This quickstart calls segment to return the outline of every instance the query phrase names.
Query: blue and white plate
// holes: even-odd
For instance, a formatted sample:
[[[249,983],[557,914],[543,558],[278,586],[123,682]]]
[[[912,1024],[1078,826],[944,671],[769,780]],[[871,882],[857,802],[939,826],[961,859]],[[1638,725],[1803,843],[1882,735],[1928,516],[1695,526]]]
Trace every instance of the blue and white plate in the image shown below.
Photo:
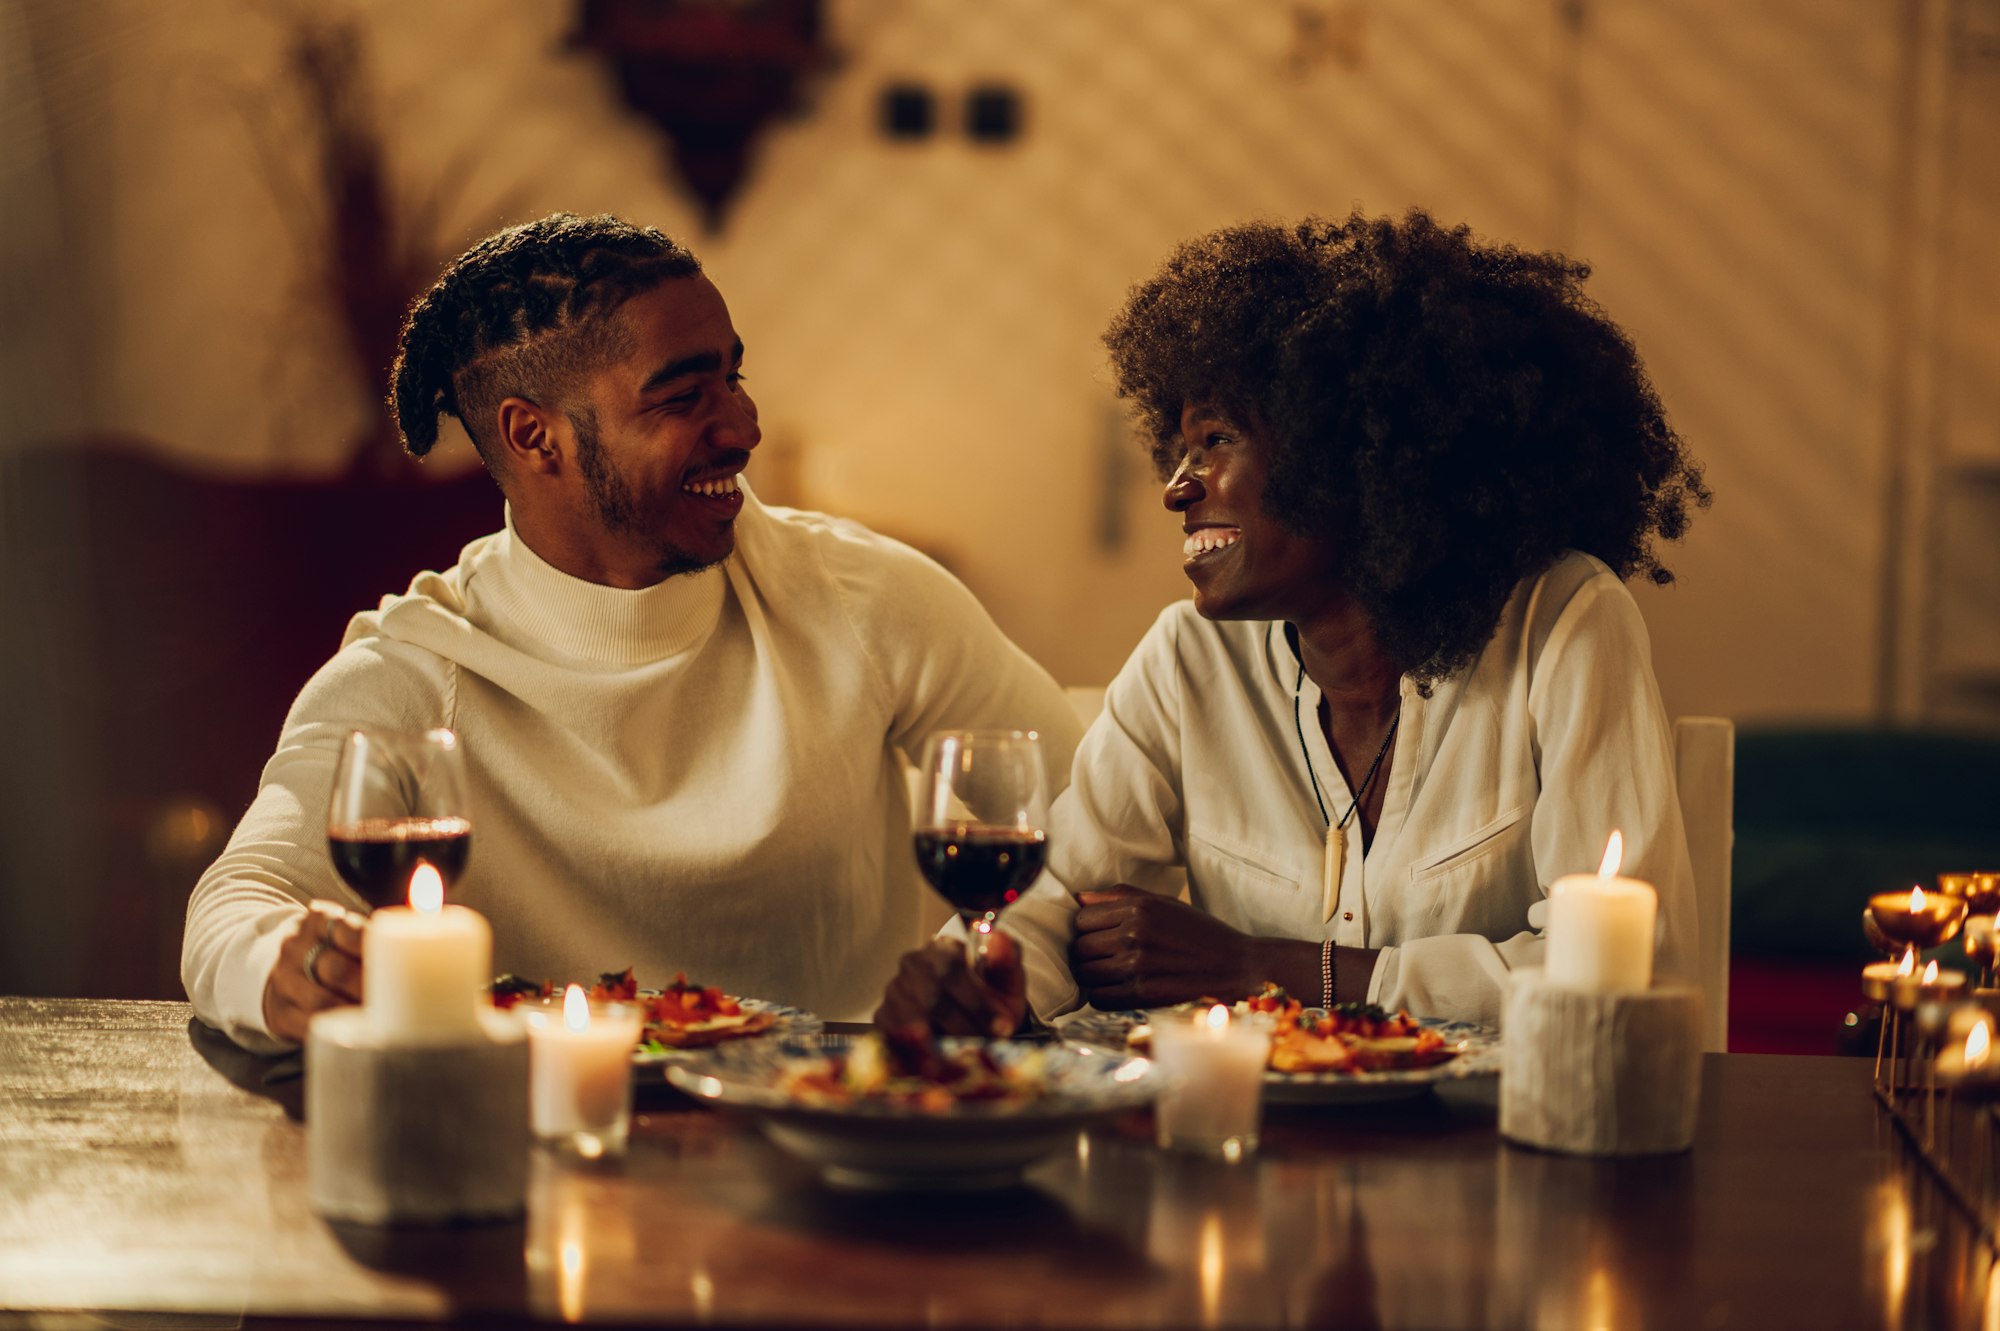
[[[847,1036],[736,1042],[704,1051],[708,1057],[667,1066],[666,1080],[689,1095],[751,1115],[774,1144],[816,1167],[828,1182],[844,1187],[870,1189],[970,1189],[1014,1185],[1027,1165],[1074,1143],[1080,1130],[1094,1120],[1149,1104],[1160,1091],[1161,1075],[1149,1060],[1117,1051],[1061,1044],[997,1041],[985,1045],[1001,1064],[1039,1059],[1045,1093],[1021,1104],[973,1102],[938,1111],[865,1100],[843,1105],[797,1095],[787,1088],[793,1077],[821,1066],[847,1042]]]
[[[1501,1064],[1500,1040],[1497,1031],[1469,1023],[1420,1018],[1420,1025],[1438,1032],[1457,1056],[1443,1063],[1421,1068],[1358,1072],[1265,1072],[1265,1103],[1290,1104],[1359,1104],[1416,1096],[1443,1084],[1499,1075]],[[1131,1030],[1148,1019],[1141,1011],[1100,1011],[1088,1008],[1057,1023],[1063,1038],[1090,1046],[1126,1051]],[[1322,1009],[1306,1009],[1310,1014],[1323,1015]]]

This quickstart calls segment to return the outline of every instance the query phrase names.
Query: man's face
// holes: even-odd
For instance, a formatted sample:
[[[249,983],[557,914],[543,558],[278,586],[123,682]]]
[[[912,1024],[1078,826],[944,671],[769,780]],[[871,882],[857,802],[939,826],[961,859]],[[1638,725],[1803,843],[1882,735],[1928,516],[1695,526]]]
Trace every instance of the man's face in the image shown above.
[[[571,417],[576,433],[576,463],[581,490],[580,517],[593,528],[581,534],[619,585],[641,586],[718,563],[734,549],[733,523],[744,501],[736,480],[761,438],[755,405],[742,385],[743,349],[720,293],[704,276],[668,280],[626,302],[617,315],[627,332],[627,355],[588,376],[581,397],[586,410]]]
[[[1184,408],[1181,425],[1182,458],[1163,493],[1164,506],[1182,517],[1185,536],[1183,572],[1191,581],[1197,612],[1210,619],[1279,619],[1296,623],[1310,620],[1336,593],[1336,556],[1330,541],[1296,535],[1267,513],[1262,499],[1268,481],[1271,445],[1263,430],[1205,405]]]

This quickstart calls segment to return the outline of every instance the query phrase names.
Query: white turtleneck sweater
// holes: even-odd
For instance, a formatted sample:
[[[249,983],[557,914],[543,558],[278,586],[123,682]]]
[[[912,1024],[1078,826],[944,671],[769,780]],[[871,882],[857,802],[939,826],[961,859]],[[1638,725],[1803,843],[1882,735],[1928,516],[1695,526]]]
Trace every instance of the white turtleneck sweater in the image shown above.
[[[464,743],[475,831],[470,865],[454,897],[492,922],[496,970],[563,981],[634,967],[642,983],[662,984],[679,971],[730,992],[802,1007],[830,1019],[864,1019],[929,916],[910,844],[907,795],[900,755],[939,727],[1024,727],[1042,732],[1055,770],[1065,773],[1080,727],[1056,683],[1002,634],[964,587],[923,555],[853,524],[817,514],[764,507],[746,493],[734,554],[720,566],[633,592],[581,581],[548,566],[509,527],[467,546],[453,569],[425,575],[351,622],[341,649],[298,695],[252,805],[189,901],[182,976],[198,1016],[254,1051],[282,1049],[264,1027],[261,996],[281,943],[314,897],[364,908],[332,870],[324,821],[339,746],[352,729],[453,727]]]

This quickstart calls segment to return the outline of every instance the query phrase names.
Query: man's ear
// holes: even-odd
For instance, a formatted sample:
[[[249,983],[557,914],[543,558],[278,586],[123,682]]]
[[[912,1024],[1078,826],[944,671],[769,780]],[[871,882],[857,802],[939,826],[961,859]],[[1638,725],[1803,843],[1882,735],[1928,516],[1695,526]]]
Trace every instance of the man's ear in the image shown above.
[[[508,467],[529,474],[555,475],[560,471],[571,441],[571,427],[566,417],[519,396],[508,396],[496,407],[496,423],[501,453]]]

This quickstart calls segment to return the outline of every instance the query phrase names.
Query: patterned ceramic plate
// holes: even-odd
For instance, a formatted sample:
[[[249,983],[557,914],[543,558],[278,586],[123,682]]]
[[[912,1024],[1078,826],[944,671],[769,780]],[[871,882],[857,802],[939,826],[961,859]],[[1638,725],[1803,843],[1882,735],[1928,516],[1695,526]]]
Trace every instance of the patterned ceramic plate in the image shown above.
[[[1265,1072],[1265,1101],[1270,1104],[1351,1104],[1412,1097],[1444,1083],[1498,1075],[1500,1068],[1500,1041],[1496,1031],[1469,1023],[1422,1019],[1420,1024],[1439,1033],[1458,1056],[1449,1061],[1424,1068],[1345,1073],[1331,1072],[1307,1073]],[[1095,1047],[1127,1051],[1127,1035],[1147,1018],[1143,1012],[1086,1010],[1057,1024],[1064,1038]]]

